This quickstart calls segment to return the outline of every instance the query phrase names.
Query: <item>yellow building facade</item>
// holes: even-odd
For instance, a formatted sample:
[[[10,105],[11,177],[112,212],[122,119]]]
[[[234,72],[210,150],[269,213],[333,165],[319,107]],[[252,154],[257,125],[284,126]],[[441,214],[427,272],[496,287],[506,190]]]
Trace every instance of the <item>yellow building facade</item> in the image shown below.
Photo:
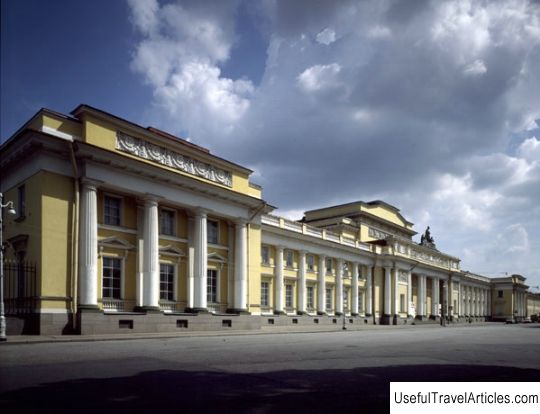
[[[441,318],[453,322],[527,317],[529,311],[526,281],[519,275],[496,279],[461,271],[458,258],[438,251],[426,232],[421,245],[413,242],[413,224],[406,220],[395,207],[381,201],[353,203],[307,211],[301,221],[293,221],[270,214],[274,208],[261,198],[261,188],[250,181],[251,170],[211,154],[208,150],[154,128],[145,128],[83,104],[67,115],[42,109],[1,146],[2,191],[5,201],[13,200],[17,216],[3,215],[5,263],[4,284],[8,334],[163,332],[190,330],[257,329],[262,326],[332,324],[342,315],[351,324],[393,324],[438,322]]]

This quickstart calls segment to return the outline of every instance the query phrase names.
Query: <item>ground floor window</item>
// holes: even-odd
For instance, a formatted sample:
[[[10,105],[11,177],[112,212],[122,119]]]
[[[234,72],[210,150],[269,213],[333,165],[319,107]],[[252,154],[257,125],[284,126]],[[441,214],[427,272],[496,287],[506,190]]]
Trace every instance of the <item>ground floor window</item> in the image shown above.
[[[121,299],[121,259],[119,258],[103,257],[103,267],[102,271],[103,279],[103,290],[102,294],[103,298]]]
[[[208,269],[207,272],[207,301],[210,303],[217,303],[217,270],[212,269]]]
[[[349,308],[348,303],[349,305],[349,289],[344,289],[343,292],[343,305],[344,309],[348,309]]]
[[[288,308],[292,308],[293,306],[293,286],[289,284],[285,286],[285,306]]]
[[[160,299],[163,300],[174,301],[174,265],[161,263],[160,266]]]
[[[326,289],[326,310],[332,310],[332,289]]]
[[[361,313],[364,307],[363,302],[363,291],[360,291],[358,295],[358,308]]]
[[[314,287],[312,286],[308,286],[307,289],[307,308],[309,309],[313,309],[314,307]]]
[[[261,306],[269,306],[269,283],[267,282],[261,282]]]

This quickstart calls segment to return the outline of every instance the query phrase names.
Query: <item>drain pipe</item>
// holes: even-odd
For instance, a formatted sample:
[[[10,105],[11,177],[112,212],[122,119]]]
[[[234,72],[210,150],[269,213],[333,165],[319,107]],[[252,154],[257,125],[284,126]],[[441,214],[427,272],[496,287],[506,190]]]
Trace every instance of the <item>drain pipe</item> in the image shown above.
[[[73,170],[74,194],[75,198],[74,203],[74,210],[72,224],[72,244],[73,248],[72,253],[72,268],[71,289],[72,299],[71,303],[72,319],[72,328],[76,333],[78,326],[77,320],[78,278],[79,241],[79,204],[80,192],[78,176],[79,175],[77,165],[75,154],[74,143],[70,141],[70,156]]]

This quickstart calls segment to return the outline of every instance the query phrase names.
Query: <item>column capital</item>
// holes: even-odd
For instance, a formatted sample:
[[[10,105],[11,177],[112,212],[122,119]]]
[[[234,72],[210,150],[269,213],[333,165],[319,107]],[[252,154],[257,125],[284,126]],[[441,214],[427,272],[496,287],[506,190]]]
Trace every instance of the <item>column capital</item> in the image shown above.
[[[143,197],[143,201],[145,206],[157,206],[158,204],[159,199],[161,199],[162,198],[151,194],[148,194]]]
[[[197,217],[207,217],[209,210],[206,209],[202,207],[196,207],[193,211],[194,215]]]
[[[87,177],[82,177],[81,176],[80,181],[81,184],[89,189],[96,191],[98,187],[100,187],[104,182],[99,180],[91,179]]]
[[[282,251],[286,248],[284,246],[280,245],[276,245],[275,248],[278,252],[284,252]]]
[[[238,218],[234,220],[235,225],[238,226],[245,226],[250,222],[246,219],[244,218]]]

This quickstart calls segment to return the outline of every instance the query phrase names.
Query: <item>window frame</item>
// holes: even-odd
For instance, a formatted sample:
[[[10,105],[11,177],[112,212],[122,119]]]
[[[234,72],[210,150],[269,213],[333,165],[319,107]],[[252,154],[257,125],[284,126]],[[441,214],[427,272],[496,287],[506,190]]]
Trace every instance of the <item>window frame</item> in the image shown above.
[[[333,273],[333,259],[331,258],[326,258],[325,261],[325,271],[327,275],[332,275]]]
[[[207,270],[207,303],[210,304],[219,304],[220,294],[219,290],[220,284],[220,273],[219,269],[209,268]],[[215,292],[209,292],[212,287],[212,285],[208,282],[212,279],[210,277],[210,272],[215,272],[216,276],[215,277],[215,287],[214,285]],[[211,293],[215,295],[215,301],[212,301],[210,297]]]
[[[261,281],[261,307],[269,307],[270,305],[270,294],[269,296],[270,290],[270,283],[267,281]]]
[[[306,256],[306,265],[307,271],[314,272],[315,270],[315,259],[314,255],[310,254],[309,254],[307,255]]]
[[[177,210],[169,208],[164,207],[160,208],[159,227],[159,233],[160,235],[169,236],[176,236],[176,211]],[[163,231],[163,217],[170,213],[172,213],[171,233],[167,233]]]
[[[269,246],[265,245],[262,245],[261,248],[261,264],[264,265],[269,266],[270,264],[270,250]],[[264,253],[265,251],[266,253],[266,254]]]
[[[313,310],[315,302],[314,301],[314,286],[307,286],[306,289],[306,306],[308,309],[309,310]]]
[[[206,223],[207,231],[207,242],[208,244],[219,245],[220,237],[220,224],[219,220],[215,219],[207,219],[207,225]],[[210,232],[211,224],[215,224],[215,230],[216,228],[215,235],[215,240],[210,238]]]
[[[504,298],[504,291],[502,290],[498,290],[498,294],[497,298]]]
[[[177,292],[176,285],[177,267],[175,264],[164,262],[160,262],[160,280],[159,301],[176,302]],[[172,288],[170,293],[171,293],[172,298],[163,298],[162,295],[163,292],[162,287],[163,282],[162,277],[163,273],[162,270],[162,266],[170,266],[172,269],[172,280],[170,283]],[[165,282],[168,284],[170,282]]]
[[[110,255],[102,255],[101,271],[102,269],[101,280],[102,284],[101,289],[101,295],[102,299],[123,300],[124,296],[124,258]],[[120,276],[119,274],[120,285],[118,289],[119,291],[119,297],[109,296],[105,296],[105,271],[106,267],[105,264],[105,260],[119,261],[120,265],[119,268]],[[115,289],[113,285],[112,290]],[[108,288],[109,290],[112,288]]]
[[[325,291],[325,310],[327,311],[331,311],[333,308],[333,288],[326,288]]]
[[[107,193],[103,193],[103,224],[111,226],[123,226],[123,201],[124,203],[123,197]],[[107,222],[107,217],[112,217],[107,215],[107,200],[109,199],[118,200],[119,204],[118,209],[118,223],[111,223]]]
[[[294,254],[293,250],[289,249],[286,249],[285,252],[285,267],[291,269],[295,268],[294,267]]]
[[[285,308],[292,309],[294,308],[294,288],[293,284],[287,283],[289,284],[285,284]]]

